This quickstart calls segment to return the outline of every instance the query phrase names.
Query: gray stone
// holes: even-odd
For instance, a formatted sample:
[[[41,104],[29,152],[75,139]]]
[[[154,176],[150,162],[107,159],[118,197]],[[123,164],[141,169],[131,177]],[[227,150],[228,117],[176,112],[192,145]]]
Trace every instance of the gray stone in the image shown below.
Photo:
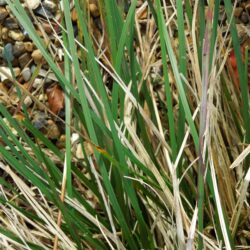
[[[29,81],[31,77],[31,72],[30,68],[26,67],[22,70],[22,75],[25,82]]]
[[[49,72],[48,74],[47,70],[40,69],[39,74],[39,76],[49,79],[53,81],[58,82],[58,80],[53,72]],[[47,79],[46,81],[48,81]]]
[[[7,4],[5,0],[0,0],[0,6],[5,6]]]
[[[240,20],[241,18],[242,23],[246,24],[245,25],[249,23],[249,18],[248,14],[244,11],[245,12],[242,12],[241,16]]]
[[[42,8],[41,6],[39,7],[35,10],[34,9],[35,14],[36,14],[45,18],[49,17],[47,18],[52,19],[54,16],[51,11],[45,8]]]
[[[40,129],[47,125],[47,115],[45,113],[41,112],[38,112],[34,114],[33,118],[32,123],[35,128]]]
[[[13,49],[13,45],[11,43],[7,43],[4,47],[4,52],[3,50],[4,54],[4,57],[6,61],[8,61],[12,62],[14,60]]]
[[[13,55],[17,57],[18,57],[25,52],[25,47],[23,42],[21,41],[16,41],[13,47]]]
[[[8,28],[9,29],[13,30],[14,29],[19,29],[19,26],[16,19],[12,17],[7,17],[9,18],[6,18],[4,22],[4,26]]]

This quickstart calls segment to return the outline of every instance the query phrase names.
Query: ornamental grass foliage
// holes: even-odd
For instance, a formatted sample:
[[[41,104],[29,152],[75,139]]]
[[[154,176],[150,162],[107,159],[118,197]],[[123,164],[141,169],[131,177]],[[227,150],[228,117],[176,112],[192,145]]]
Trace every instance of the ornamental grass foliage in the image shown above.
[[[31,1],[7,0],[0,2],[0,35],[1,39],[0,78],[0,249],[9,249],[203,249],[246,249],[250,248],[249,217],[250,144],[249,81],[249,25],[250,1],[203,1],[117,0]]]

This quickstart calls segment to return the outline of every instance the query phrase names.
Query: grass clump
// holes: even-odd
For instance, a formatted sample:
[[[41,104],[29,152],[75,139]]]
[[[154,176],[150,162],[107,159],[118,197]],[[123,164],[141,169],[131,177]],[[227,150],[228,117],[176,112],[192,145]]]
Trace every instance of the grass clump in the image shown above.
[[[23,119],[18,120],[9,107],[0,104],[0,114],[5,119],[0,120],[1,151],[1,200],[0,244],[7,249],[186,249],[243,249],[249,245],[248,195],[249,173],[249,99],[246,61],[242,56],[231,1],[224,1],[223,14],[227,20],[223,23],[218,19],[221,11],[220,1],[183,1],[150,1],[123,1],[107,0],[103,1],[63,0],[59,7],[60,19],[52,18],[47,20],[54,32],[49,37],[43,32],[40,20],[33,15],[31,9],[25,10],[19,0],[7,0],[9,8],[35,45],[41,52],[48,67],[55,75],[57,81],[65,96],[65,117],[52,113],[48,106],[26,89],[11,75],[4,73],[22,95],[30,96],[34,104],[43,108],[51,117],[64,124],[65,140],[62,149],[32,123],[32,114],[23,103],[21,108]],[[230,73],[230,62],[227,58],[233,45],[238,67],[240,89]],[[53,51],[55,44],[63,53],[63,71],[59,66]],[[56,24],[60,32],[52,28]]]

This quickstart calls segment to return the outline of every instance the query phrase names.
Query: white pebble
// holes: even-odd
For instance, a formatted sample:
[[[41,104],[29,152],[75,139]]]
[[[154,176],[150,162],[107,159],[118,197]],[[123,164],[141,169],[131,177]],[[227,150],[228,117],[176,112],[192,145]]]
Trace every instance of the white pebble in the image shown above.
[[[32,10],[37,8],[40,4],[40,0],[26,0],[26,3],[29,8],[32,9]]]
[[[30,96],[27,96],[24,100],[24,104],[28,107],[32,104],[32,100]]]
[[[26,82],[30,80],[31,76],[31,72],[30,68],[27,67],[23,69],[22,74],[23,78]]]
[[[41,87],[43,83],[43,79],[39,78],[36,78],[33,83],[33,85],[32,85],[34,89],[37,89]]]

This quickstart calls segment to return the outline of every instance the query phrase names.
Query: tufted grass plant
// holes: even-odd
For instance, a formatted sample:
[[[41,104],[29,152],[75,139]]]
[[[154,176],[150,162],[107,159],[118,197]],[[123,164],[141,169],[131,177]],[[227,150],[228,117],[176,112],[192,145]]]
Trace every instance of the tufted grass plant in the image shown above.
[[[203,1],[126,1],[104,0],[95,2],[99,12],[100,29],[92,20],[87,0],[61,1],[61,20],[52,19],[60,28],[60,33],[39,36],[36,29],[43,29],[35,15],[33,22],[30,17],[32,10],[25,10],[19,0],[6,0],[8,7],[40,51],[64,92],[65,98],[65,119],[58,117],[18,82],[13,75],[6,75],[22,95],[29,95],[35,104],[43,107],[50,117],[61,120],[65,127],[65,147],[61,150],[40,131],[32,125],[32,118],[26,107],[22,105],[24,120],[19,121],[14,118],[7,107],[0,104],[1,119],[0,124],[0,166],[1,170],[0,185],[0,246],[6,249],[206,249],[244,249],[248,245],[249,235],[243,233],[247,231],[248,203],[250,122],[247,70],[240,51],[240,43],[233,15],[233,6],[230,0],[224,0],[224,14],[228,20],[222,25],[219,21],[220,1],[209,1],[206,6]],[[234,47],[240,79],[240,91],[236,88],[229,70],[230,66],[227,58],[232,45]],[[51,49],[55,39],[63,52],[64,74],[59,68]],[[81,149],[84,157],[80,158],[75,152],[76,143]],[[73,7],[78,21],[72,24],[71,14]],[[222,32],[226,28],[229,33]]]

